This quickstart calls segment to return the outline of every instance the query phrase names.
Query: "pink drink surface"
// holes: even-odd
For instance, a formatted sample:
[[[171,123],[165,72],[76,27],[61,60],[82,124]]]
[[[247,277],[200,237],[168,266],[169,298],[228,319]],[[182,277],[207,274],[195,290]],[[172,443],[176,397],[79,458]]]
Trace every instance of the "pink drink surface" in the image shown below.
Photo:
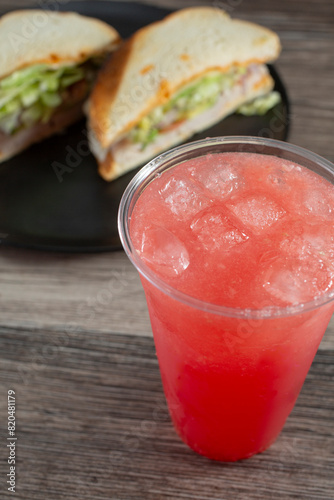
[[[148,185],[138,200],[132,213],[130,230],[133,243],[141,258],[157,275],[174,288],[203,301],[232,308],[255,309],[282,307],[304,303],[332,289],[334,276],[334,188],[326,179],[301,166],[273,156],[244,153],[221,153],[189,160],[165,172]],[[274,441],[293,407],[333,310],[331,304],[297,315],[246,320],[205,312],[177,301],[143,279],[166,397],[175,426],[184,441],[197,451],[211,458],[223,460],[236,460],[264,450]]]

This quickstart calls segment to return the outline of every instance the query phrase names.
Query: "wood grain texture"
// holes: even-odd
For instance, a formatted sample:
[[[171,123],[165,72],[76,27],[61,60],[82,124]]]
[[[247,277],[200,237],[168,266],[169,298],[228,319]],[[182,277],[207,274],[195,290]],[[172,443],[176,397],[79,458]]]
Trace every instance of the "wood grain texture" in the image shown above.
[[[20,249],[4,248],[0,250],[0,277],[2,285],[0,292],[1,310],[0,325],[14,327],[41,328],[67,331],[76,330],[90,332],[116,332],[133,335],[151,336],[150,323],[143,290],[137,272],[123,252],[95,254],[76,254],[46,253]],[[330,323],[319,349],[334,349],[334,317]]]
[[[11,497],[6,492],[6,397],[9,387],[17,390],[18,462],[17,500],[162,500],[166,499],[231,500],[275,499],[334,500],[334,319],[330,324],[297,403],[278,441],[266,453],[236,464],[213,463],[194,454],[181,443],[174,431],[167,415],[144,296],[138,276],[123,252],[81,255],[55,254],[0,247],[0,420],[1,424],[0,467],[0,499]],[[334,9],[332,0],[231,0],[219,1],[154,0],[144,2],[174,8],[202,4],[215,5],[225,9],[233,16],[260,23],[278,31],[284,48],[276,67],[287,87],[292,106],[292,118],[289,140],[334,160],[334,28]],[[0,11],[27,6],[34,2],[23,0],[0,0]],[[42,0],[35,5],[44,8],[51,5],[53,0]]]
[[[134,334],[151,335],[148,315],[144,295],[138,275],[123,252],[81,255],[44,253],[18,249],[2,248],[0,258],[0,272],[2,287],[0,292],[1,306],[0,324],[41,328],[68,329],[75,328],[87,331],[93,330],[106,332],[113,331]]]
[[[152,339],[140,337],[101,333],[97,336],[83,332],[70,333],[40,330],[1,328],[0,381],[2,406],[9,386],[16,389],[18,437],[18,490],[15,498],[34,500],[78,499],[83,500],[139,500],[179,499],[216,500],[260,500],[273,499],[332,500],[334,484],[333,469],[334,449],[333,418],[334,407],[333,388],[334,378],[333,351],[319,352],[314,362],[297,404],[277,442],[265,453],[235,464],[223,464],[210,461],[193,453],[178,438],[169,420],[163,396],[158,367]],[[2,460],[0,472],[2,478],[4,473]]]

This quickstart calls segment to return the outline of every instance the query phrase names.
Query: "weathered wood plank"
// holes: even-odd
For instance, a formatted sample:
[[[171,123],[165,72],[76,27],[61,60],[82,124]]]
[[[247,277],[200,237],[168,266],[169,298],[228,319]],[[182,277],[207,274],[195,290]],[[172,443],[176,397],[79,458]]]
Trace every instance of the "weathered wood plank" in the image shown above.
[[[1,362],[0,381],[2,411],[8,387],[16,389],[19,463],[16,498],[27,500],[87,499],[91,500],[118,499],[179,499],[218,500],[234,498],[249,500],[278,498],[291,499],[332,499],[334,484],[333,470],[334,450],[334,401],[333,386],[334,380],[333,351],[318,353],[297,404],[277,442],[265,453],[237,464],[222,464],[211,462],[195,454],[182,444],[173,429],[167,413],[152,339],[120,335],[54,332],[50,331],[14,330],[1,328]],[[45,338],[49,338],[49,350],[45,350]],[[5,474],[2,461],[0,475]]]
[[[151,336],[151,328],[143,290],[137,273],[123,252],[79,255],[44,253],[17,249],[3,248],[0,252],[0,277],[2,285],[0,292],[0,302],[1,306],[0,325],[15,327],[41,328],[68,331],[79,330],[101,332],[115,332]],[[326,333],[320,348],[334,348],[334,317]]]

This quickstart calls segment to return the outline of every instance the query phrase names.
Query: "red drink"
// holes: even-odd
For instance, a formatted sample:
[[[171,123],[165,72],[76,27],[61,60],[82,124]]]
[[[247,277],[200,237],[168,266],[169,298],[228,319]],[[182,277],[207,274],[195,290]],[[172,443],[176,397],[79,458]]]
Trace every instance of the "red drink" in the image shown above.
[[[141,273],[147,299],[164,388],[173,422],[182,439],[196,451],[210,458],[229,461],[247,457],[264,450],[275,440],[293,407],[334,308],[331,298],[334,276],[334,186],[327,180],[298,163],[311,165],[311,160],[303,157],[303,150],[271,141],[239,139],[201,141],[196,147],[184,146],[162,157],[160,169],[149,164],[149,181],[131,209],[131,222],[127,232],[132,248],[131,257]],[[312,161],[325,164],[317,170],[333,178],[329,163],[314,156]],[[261,153],[238,152],[241,142],[247,150]],[[267,155],[273,151],[277,156]]]

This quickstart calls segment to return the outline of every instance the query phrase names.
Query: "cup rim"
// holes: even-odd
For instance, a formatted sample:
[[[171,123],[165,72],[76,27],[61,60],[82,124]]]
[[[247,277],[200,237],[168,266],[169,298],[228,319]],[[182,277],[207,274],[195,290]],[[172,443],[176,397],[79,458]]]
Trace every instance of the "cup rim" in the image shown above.
[[[303,158],[316,164],[332,175],[334,185],[334,164],[319,155],[299,146],[274,139],[248,136],[225,136],[221,137],[208,138],[195,141],[175,147],[159,155],[144,165],[128,184],[121,199],[118,212],[118,229],[121,242],[125,252],[131,262],[142,276],[154,286],[162,292],[182,303],[205,312],[228,317],[248,319],[258,319],[284,317],[301,314],[327,304],[334,299],[334,288],[311,300],[300,304],[284,306],[267,306],[259,309],[249,308],[228,307],[204,301],[181,291],[167,283],[151,269],[140,257],[135,249],[130,236],[129,225],[129,212],[133,199],[148,178],[160,170],[164,171],[164,165],[170,160],[175,160],[175,166],[178,159],[185,153],[206,148],[210,146],[216,146],[220,144],[236,144],[261,147],[268,147],[277,148],[281,151],[299,155]],[[263,150],[260,154],[266,154]],[[180,162],[187,160],[182,158]]]

